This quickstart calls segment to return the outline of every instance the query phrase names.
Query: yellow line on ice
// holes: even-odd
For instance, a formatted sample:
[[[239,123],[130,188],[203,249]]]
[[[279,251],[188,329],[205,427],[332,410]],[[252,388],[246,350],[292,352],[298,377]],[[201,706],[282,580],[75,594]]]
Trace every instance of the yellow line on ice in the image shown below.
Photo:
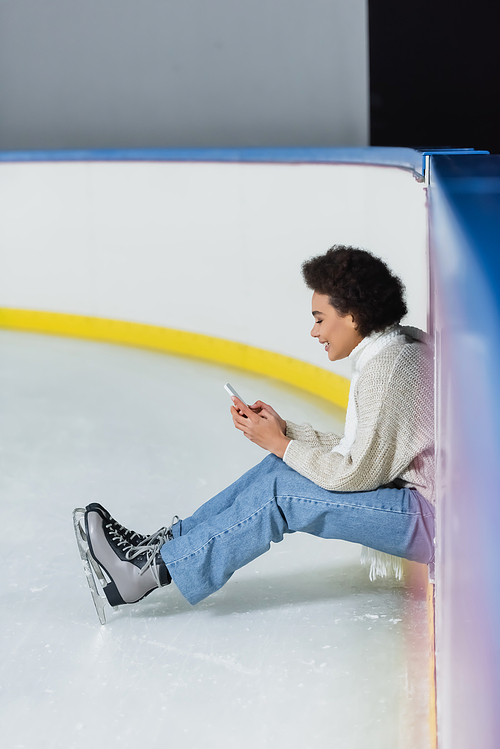
[[[349,380],[339,375],[295,358],[245,344],[208,335],[154,325],[104,318],[54,312],[9,308],[0,308],[0,327],[9,329],[75,337],[141,347],[186,356],[195,357],[221,364],[225,364],[268,376],[316,395],[343,408],[347,408]]]

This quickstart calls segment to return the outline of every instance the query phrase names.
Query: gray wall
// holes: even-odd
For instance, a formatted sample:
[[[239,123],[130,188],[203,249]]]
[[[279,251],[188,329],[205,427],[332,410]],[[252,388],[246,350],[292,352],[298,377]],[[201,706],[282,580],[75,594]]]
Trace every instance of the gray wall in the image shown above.
[[[253,146],[335,146],[368,144],[368,57],[366,0],[0,0],[0,149]]]

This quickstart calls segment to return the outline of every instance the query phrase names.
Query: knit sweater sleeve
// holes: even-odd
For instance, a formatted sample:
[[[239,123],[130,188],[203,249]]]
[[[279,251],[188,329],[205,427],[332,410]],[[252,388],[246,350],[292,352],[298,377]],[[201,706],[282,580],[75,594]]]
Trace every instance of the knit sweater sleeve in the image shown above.
[[[415,343],[404,347],[389,347],[367,364],[360,375],[354,395],[358,424],[355,441],[346,456],[293,438],[287,449],[284,459],[288,465],[317,484],[328,490],[349,491],[371,490],[395,480],[405,471],[419,453],[430,446],[433,438],[432,419],[424,419],[424,424],[419,423],[419,410],[432,400],[432,394],[428,394],[429,367],[423,352],[424,344]]]
[[[320,448],[325,451],[331,451],[340,441],[341,437],[333,433],[325,433],[314,430],[310,424],[306,423],[299,425],[287,420],[286,425],[286,436],[293,440],[300,442],[311,447],[315,447]]]

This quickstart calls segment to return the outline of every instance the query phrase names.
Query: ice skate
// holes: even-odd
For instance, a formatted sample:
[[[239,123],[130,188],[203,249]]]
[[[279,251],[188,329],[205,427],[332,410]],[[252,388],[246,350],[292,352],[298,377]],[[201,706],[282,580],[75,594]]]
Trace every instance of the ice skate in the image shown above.
[[[75,533],[86,576],[101,625],[106,622],[105,611],[106,601],[114,608],[124,604],[136,603],[157,588],[170,583],[171,578],[159,552],[161,547],[165,543],[168,530],[163,528],[145,539],[140,545],[134,545],[123,535],[116,528],[109,513],[103,508],[94,504],[85,509],[78,508],[73,512]]]

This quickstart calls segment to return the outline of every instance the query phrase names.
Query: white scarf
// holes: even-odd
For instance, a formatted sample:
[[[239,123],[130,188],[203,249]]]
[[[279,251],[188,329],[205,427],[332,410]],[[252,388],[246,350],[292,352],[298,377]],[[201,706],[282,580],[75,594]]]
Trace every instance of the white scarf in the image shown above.
[[[345,424],[344,435],[338,444],[331,450],[345,456],[349,453],[356,436],[358,420],[354,399],[354,392],[361,372],[365,365],[384,348],[396,337],[402,334],[403,330],[400,325],[394,325],[381,332],[372,333],[371,335],[366,337],[353,349],[348,358],[353,362],[354,366],[353,373],[350,386]]]

